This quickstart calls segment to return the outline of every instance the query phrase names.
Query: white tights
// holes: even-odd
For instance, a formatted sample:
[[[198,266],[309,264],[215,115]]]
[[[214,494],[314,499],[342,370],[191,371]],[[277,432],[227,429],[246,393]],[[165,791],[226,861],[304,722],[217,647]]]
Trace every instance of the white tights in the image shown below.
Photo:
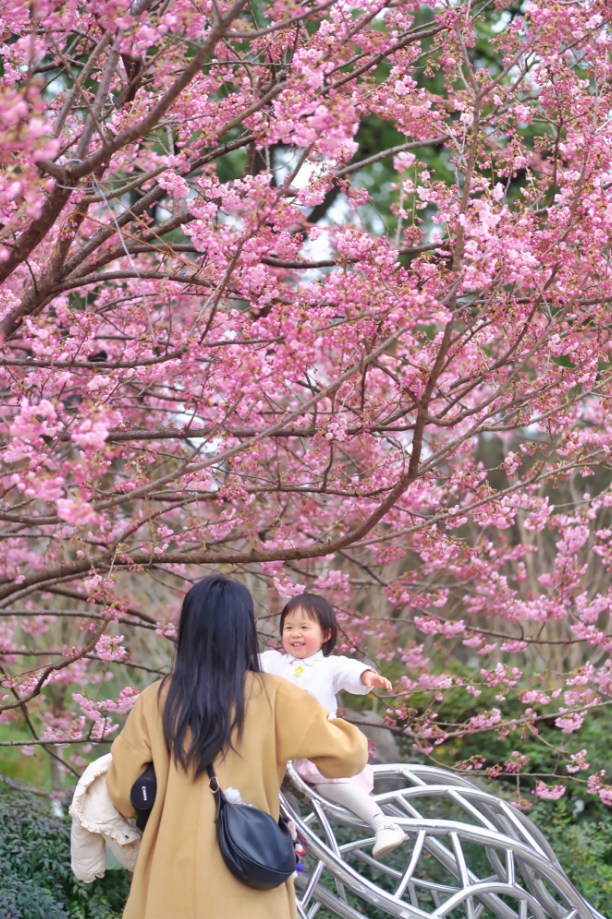
[[[364,789],[350,783],[332,784],[326,783],[315,785],[316,792],[326,800],[344,807],[349,810],[362,820],[373,828],[376,833],[385,823],[389,823],[389,818],[385,816],[376,802]]]

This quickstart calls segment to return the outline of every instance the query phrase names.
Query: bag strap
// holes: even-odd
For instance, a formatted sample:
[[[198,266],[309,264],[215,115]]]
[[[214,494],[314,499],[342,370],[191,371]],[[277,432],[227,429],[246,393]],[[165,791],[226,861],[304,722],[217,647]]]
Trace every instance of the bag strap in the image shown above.
[[[212,793],[215,794],[219,793],[221,791],[217,776],[216,775],[212,763],[205,768],[209,777],[209,787]]]

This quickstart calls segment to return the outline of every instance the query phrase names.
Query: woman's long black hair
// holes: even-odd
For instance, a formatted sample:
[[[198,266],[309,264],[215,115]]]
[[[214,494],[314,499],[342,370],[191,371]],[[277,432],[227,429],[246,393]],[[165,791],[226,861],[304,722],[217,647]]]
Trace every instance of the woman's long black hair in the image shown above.
[[[224,753],[233,748],[232,733],[237,730],[236,740],[242,736],[245,712],[245,676],[247,671],[260,672],[253,600],[247,588],[237,582],[222,576],[213,575],[206,578],[189,590],[184,599],[180,618],[176,659],[173,673],[162,682],[170,681],[163,713],[163,726],[166,742],[174,761],[186,770],[193,768],[194,777],[199,776],[220,752]]]

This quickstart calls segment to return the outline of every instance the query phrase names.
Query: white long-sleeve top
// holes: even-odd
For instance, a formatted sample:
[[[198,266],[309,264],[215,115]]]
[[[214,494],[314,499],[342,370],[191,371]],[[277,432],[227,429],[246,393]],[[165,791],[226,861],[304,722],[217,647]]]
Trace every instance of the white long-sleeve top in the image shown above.
[[[303,659],[295,658],[289,654],[283,654],[273,649],[260,654],[260,665],[264,672],[280,676],[313,695],[329,712],[330,719],[336,717],[337,713],[336,693],[342,690],[355,694],[367,694],[370,690],[361,681],[361,676],[364,672],[373,668],[356,660],[341,656],[333,656],[325,657],[322,651]]]

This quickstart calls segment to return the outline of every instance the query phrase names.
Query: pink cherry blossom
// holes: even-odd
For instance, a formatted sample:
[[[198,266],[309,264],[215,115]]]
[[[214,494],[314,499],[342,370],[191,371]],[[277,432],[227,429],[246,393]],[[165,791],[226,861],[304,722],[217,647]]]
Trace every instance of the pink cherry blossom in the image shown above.
[[[548,786],[543,781],[539,781],[532,793],[545,800],[558,800],[565,792],[565,786],[560,784]]]

